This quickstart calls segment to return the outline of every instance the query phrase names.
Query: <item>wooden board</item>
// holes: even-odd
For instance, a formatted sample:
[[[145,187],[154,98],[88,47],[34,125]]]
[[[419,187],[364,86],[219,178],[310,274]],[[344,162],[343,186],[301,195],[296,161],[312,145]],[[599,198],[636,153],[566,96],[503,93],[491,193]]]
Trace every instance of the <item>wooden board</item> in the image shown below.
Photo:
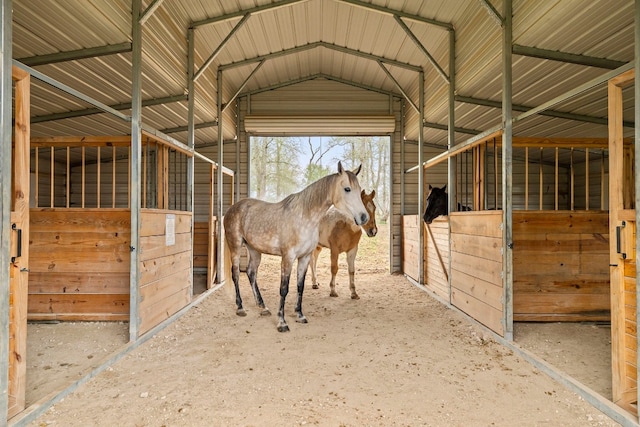
[[[605,321],[610,319],[609,240],[608,211],[514,211],[513,288],[513,309],[515,321]]]
[[[419,234],[421,231],[421,218],[417,215],[406,215],[402,217],[402,239],[403,243],[402,260],[403,273],[417,281],[419,280],[419,264],[422,260],[419,260]]]
[[[140,251],[139,262],[140,280],[138,284],[140,299],[139,309],[140,327],[140,334],[144,334],[191,302],[193,283],[193,274],[192,261],[193,257],[192,222],[192,216],[191,212],[169,211],[164,211],[153,209],[143,209],[140,216],[142,226],[140,236]],[[174,226],[173,230],[167,229],[169,223],[168,218]]]
[[[451,303],[455,306],[500,335],[504,335],[503,309],[503,283],[502,278],[503,264],[501,252],[502,244],[502,211],[497,211],[454,213],[449,215],[451,231]]]
[[[129,320],[130,210],[125,209],[31,209],[30,264],[28,317],[32,320]]]
[[[423,229],[425,233],[424,244],[424,286],[431,290],[437,295],[445,301],[450,301],[449,277],[450,273],[449,269],[450,255],[449,243],[450,245],[448,217],[447,216],[436,218],[428,227],[419,217],[420,222],[423,224]]]

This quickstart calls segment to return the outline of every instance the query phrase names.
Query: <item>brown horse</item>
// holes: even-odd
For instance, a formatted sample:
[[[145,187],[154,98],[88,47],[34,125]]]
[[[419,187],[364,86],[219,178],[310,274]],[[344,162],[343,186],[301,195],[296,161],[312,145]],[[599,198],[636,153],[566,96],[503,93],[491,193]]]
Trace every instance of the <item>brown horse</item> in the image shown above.
[[[354,279],[355,269],[354,264],[358,249],[359,242],[363,229],[369,237],[374,237],[377,233],[377,227],[375,219],[375,213],[376,207],[373,201],[375,194],[375,189],[368,195],[362,189],[361,198],[369,216],[369,221],[360,226],[354,225],[350,218],[338,210],[331,208],[320,222],[318,247],[314,250],[311,262],[312,289],[319,289],[316,277],[316,267],[317,259],[324,246],[330,248],[331,258],[331,270],[330,297],[338,297],[335,289],[335,280],[338,269],[338,258],[340,253],[346,252],[349,277],[349,285],[352,299],[360,299],[356,292]]]
[[[329,175],[311,184],[300,192],[291,195],[276,204],[251,198],[243,199],[231,206],[224,217],[225,234],[232,264],[232,277],[236,293],[237,316],[246,316],[239,290],[239,264],[242,244],[246,245],[249,255],[247,273],[256,302],[265,316],[271,313],[265,305],[257,284],[257,273],[262,253],[281,256],[280,304],[278,312],[277,331],[284,332],[290,330],[284,318],[285,300],[289,290],[290,277],[294,261],[297,259],[297,287],[298,295],[295,310],[298,323],[308,323],[302,312],[302,298],[306,273],[312,253],[318,242],[318,227],[321,220],[331,205],[348,215],[358,226],[367,222],[369,217],[360,197],[360,187],[357,176],[362,166],[353,171],[344,170],[339,161],[337,173]]]

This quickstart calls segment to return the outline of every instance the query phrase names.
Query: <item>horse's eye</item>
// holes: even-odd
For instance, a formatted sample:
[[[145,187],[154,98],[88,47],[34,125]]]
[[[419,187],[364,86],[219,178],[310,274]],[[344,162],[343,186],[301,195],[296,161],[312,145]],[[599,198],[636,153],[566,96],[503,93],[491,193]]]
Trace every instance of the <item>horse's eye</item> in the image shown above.
[[[345,189],[345,193],[346,191],[347,193],[351,192],[351,188],[349,187],[345,187],[344,191]]]

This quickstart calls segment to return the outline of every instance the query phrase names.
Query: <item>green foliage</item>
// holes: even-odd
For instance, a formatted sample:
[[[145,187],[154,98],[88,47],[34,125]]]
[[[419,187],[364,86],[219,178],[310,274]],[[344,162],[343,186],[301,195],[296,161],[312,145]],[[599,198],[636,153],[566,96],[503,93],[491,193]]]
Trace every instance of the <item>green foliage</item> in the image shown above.
[[[362,188],[368,192],[376,190],[377,217],[381,220],[386,220],[389,214],[390,184],[390,141],[388,137],[341,137],[319,138],[306,137],[302,138],[284,137],[251,137],[250,196],[271,201],[277,201],[292,193],[300,190],[315,181],[329,174],[337,172],[337,164],[340,160],[345,168],[352,170],[362,165],[361,171],[358,177]]]

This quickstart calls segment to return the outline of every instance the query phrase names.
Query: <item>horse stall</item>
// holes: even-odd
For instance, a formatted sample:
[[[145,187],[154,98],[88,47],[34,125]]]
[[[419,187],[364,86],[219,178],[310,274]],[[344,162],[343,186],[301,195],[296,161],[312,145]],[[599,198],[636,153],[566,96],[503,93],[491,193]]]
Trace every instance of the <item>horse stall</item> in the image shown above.
[[[29,260],[26,339],[29,347],[26,379],[15,379],[26,383],[26,406],[45,400],[63,387],[51,376],[62,375],[69,384],[78,375],[86,373],[90,368],[75,366],[64,359],[77,352],[89,352],[89,356],[82,356],[92,367],[109,357],[130,340],[136,340],[192,302],[194,296],[193,281],[194,266],[198,265],[209,278],[203,287],[210,288],[215,272],[216,222],[210,213],[204,220],[206,228],[199,224],[196,234],[187,189],[188,159],[194,152],[172,142],[143,131],[140,165],[141,208],[138,213],[140,226],[137,271],[131,272],[132,235],[131,186],[131,136],[37,137],[30,141],[30,200],[28,238]],[[214,186],[207,185],[207,208],[201,218],[212,211]],[[52,345],[65,327],[76,329],[71,342],[66,335],[57,345]],[[81,345],[98,347],[89,351]],[[53,390],[46,384],[58,384]]]
[[[218,232],[219,222],[218,217],[214,213],[218,202],[217,196],[218,168],[222,168],[222,186],[229,189],[222,194],[224,206],[229,206],[233,204],[234,187],[235,183],[233,171],[223,166],[218,165],[212,162],[206,157],[197,154],[194,164],[194,217],[193,240],[193,294],[197,295],[213,287],[216,282],[221,282],[216,277],[218,258]]]
[[[540,324],[544,322],[593,322],[608,324],[611,318],[609,268],[608,141],[604,139],[513,138],[512,259],[512,287],[510,293],[505,287],[503,276],[503,235],[501,133],[496,134],[431,159],[424,164],[425,182],[440,188],[443,182],[430,179],[438,174],[437,168],[446,168],[448,158],[454,171],[453,198],[449,203],[455,210],[426,225],[421,214],[403,216],[404,271],[407,276],[445,303],[456,307],[501,336],[510,338],[512,322],[520,322],[515,327],[515,339],[517,343],[520,324]],[[423,260],[419,259],[419,235],[423,232]],[[418,275],[422,263],[423,279]]]

